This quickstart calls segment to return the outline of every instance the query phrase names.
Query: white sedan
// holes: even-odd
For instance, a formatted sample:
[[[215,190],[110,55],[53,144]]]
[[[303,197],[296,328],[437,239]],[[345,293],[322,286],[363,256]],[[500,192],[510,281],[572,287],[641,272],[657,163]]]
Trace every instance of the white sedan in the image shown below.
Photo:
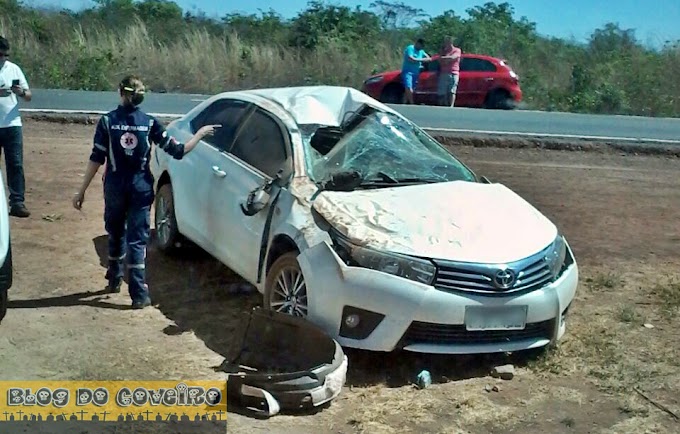
[[[260,290],[266,307],[305,318],[321,327],[343,346],[378,351],[400,350],[453,354],[515,351],[541,347],[557,342],[565,333],[566,316],[578,285],[578,267],[568,243],[549,219],[511,190],[474,173],[424,131],[392,109],[352,88],[316,86],[228,92],[210,97],[167,128],[179,141],[185,141],[204,124],[220,124],[224,126],[179,161],[158,149],[151,160],[156,184],[155,223],[158,244],[162,250],[174,249],[185,236]]]

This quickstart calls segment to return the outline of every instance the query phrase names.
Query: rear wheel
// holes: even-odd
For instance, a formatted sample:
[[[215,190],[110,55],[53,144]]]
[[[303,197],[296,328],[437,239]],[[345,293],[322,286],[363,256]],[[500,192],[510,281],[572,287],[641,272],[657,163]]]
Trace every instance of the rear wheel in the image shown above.
[[[156,196],[155,205],[155,225],[156,239],[158,247],[161,251],[168,252],[174,251],[179,244],[180,240],[175,214],[172,185],[168,183],[161,186]]]

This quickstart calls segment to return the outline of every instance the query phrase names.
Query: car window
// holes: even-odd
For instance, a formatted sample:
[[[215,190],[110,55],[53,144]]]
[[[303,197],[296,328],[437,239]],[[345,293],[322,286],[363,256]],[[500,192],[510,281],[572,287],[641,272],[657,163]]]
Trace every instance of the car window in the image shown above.
[[[192,132],[196,133],[202,126],[214,124],[219,124],[223,126],[216,130],[214,135],[205,137],[203,140],[223,151],[228,150],[232,143],[242,119],[250,105],[248,102],[237,100],[227,99],[223,99],[215,102],[194,118],[191,123]]]
[[[430,72],[439,70],[439,60],[435,60],[430,62],[423,62],[424,70]]]
[[[275,176],[279,169],[283,168],[287,158],[286,143],[282,130],[273,117],[261,109],[257,109],[249,118],[237,138],[230,152],[236,157],[271,177]]]
[[[460,66],[461,71],[478,72],[495,72],[496,68],[494,64],[488,61],[483,59],[471,58],[462,58]]]

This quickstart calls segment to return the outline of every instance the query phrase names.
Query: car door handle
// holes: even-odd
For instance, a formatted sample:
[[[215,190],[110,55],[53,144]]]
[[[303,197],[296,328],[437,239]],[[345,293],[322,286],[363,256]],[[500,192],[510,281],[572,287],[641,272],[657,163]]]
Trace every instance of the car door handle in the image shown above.
[[[492,81],[495,79],[493,78],[485,78],[485,81]]]
[[[226,177],[226,172],[222,170],[217,166],[214,166],[213,165],[212,170],[215,176],[222,178]]]

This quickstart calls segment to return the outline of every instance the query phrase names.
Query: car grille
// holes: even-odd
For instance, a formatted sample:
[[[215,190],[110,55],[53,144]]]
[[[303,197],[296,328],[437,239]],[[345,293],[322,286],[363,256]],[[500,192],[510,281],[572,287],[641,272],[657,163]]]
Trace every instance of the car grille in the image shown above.
[[[554,321],[549,320],[541,322],[527,324],[523,330],[468,331],[464,325],[445,325],[413,321],[402,339],[402,346],[418,344],[435,344],[444,345],[467,344],[489,344],[508,343],[518,341],[534,339],[551,339],[553,335],[553,327]]]
[[[514,285],[507,289],[500,289],[493,285],[493,277],[495,273],[505,267],[497,265],[457,263],[435,259],[437,270],[434,285],[438,289],[448,291],[459,291],[501,295],[518,292],[531,291],[551,283],[552,277],[545,258],[546,250],[531,257],[514,263],[507,264],[507,268],[514,271],[517,277]]]

